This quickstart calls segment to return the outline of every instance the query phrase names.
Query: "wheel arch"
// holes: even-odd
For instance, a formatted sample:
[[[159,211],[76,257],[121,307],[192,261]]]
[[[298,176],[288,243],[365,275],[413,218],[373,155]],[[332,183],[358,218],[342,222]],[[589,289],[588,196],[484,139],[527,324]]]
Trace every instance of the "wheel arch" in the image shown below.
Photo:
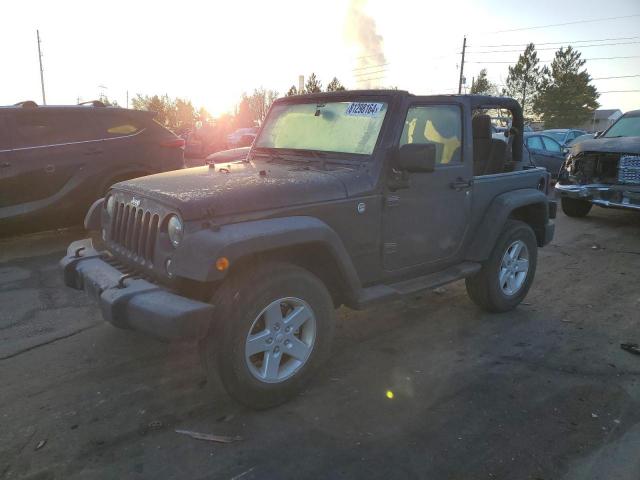
[[[208,229],[199,231],[191,235],[185,235],[185,243],[174,255],[174,274],[202,282],[219,282],[232,272],[242,269],[250,268],[253,263],[273,260],[292,263],[308,270],[320,278],[326,285],[337,305],[344,303],[351,304],[362,287],[354,265],[344,245],[335,231],[324,222],[314,217],[302,216],[295,216],[260,220],[222,226],[214,230]],[[220,272],[216,267],[216,260],[224,256],[229,262],[229,268]]]
[[[538,246],[543,246],[545,242],[545,227],[549,221],[548,199],[544,192],[536,189],[519,189],[498,195],[493,199],[484,215],[468,251],[467,258],[473,261],[483,261],[488,258],[500,234],[505,223],[509,219],[521,220],[531,226],[535,234]]]

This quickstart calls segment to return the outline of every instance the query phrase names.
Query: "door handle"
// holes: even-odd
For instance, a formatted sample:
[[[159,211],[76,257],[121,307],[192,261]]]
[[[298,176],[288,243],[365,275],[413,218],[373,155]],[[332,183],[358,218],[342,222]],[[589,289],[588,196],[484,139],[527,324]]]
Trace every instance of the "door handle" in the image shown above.
[[[55,166],[52,164],[47,164],[44,169],[45,173],[49,173],[48,174],[56,172],[55,171]]]
[[[9,162],[4,162],[0,164],[0,168],[6,168],[11,166],[11,163]]]
[[[473,181],[472,179],[468,180],[463,180],[462,178],[458,178],[457,180],[450,183],[450,187],[453,189],[458,190],[469,188],[473,185]]]

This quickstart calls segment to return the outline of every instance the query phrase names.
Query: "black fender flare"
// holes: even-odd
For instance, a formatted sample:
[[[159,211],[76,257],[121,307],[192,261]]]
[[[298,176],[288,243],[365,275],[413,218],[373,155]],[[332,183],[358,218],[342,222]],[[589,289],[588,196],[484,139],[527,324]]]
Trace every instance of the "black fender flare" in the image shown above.
[[[337,233],[327,224],[318,218],[307,216],[292,216],[249,221],[206,229],[191,233],[185,233],[183,245],[178,248],[173,256],[174,274],[183,277],[202,282],[216,281],[224,278],[227,272],[218,271],[215,266],[217,258],[225,257],[229,260],[231,267],[243,257],[268,252],[272,250],[309,244],[321,244],[326,247],[335,260],[347,287],[353,295],[361,289],[361,283],[351,258]]]
[[[529,206],[540,206],[539,225],[533,226],[540,245],[540,235],[544,236],[544,229],[549,220],[548,205],[549,200],[544,192],[531,188],[510,191],[496,196],[491,202],[481,221],[467,252],[467,259],[471,261],[483,261],[488,258],[507,220],[517,208]]]

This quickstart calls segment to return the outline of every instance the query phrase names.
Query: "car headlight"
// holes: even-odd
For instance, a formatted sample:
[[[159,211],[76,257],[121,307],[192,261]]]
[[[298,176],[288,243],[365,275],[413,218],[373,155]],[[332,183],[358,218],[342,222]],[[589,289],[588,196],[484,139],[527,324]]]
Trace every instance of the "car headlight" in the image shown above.
[[[110,195],[107,201],[106,208],[106,209],[109,216],[113,216],[115,208],[115,199],[113,195]]]
[[[177,247],[181,243],[183,235],[183,225],[181,221],[177,215],[172,215],[169,220],[167,225],[169,238],[174,247]]]

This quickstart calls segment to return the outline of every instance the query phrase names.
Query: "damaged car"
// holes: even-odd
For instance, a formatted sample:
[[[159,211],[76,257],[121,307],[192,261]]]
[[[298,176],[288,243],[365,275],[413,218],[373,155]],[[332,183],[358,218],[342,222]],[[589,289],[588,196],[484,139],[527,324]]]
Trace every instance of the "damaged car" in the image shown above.
[[[561,169],[558,182],[555,187],[560,197],[562,210],[567,216],[578,217],[586,216],[594,205],[607,208],[620,208],[640,211],[640,110],[628,112],[622,116],[608,129],[596,138],[591,140],[586,140],[572,147]]]

